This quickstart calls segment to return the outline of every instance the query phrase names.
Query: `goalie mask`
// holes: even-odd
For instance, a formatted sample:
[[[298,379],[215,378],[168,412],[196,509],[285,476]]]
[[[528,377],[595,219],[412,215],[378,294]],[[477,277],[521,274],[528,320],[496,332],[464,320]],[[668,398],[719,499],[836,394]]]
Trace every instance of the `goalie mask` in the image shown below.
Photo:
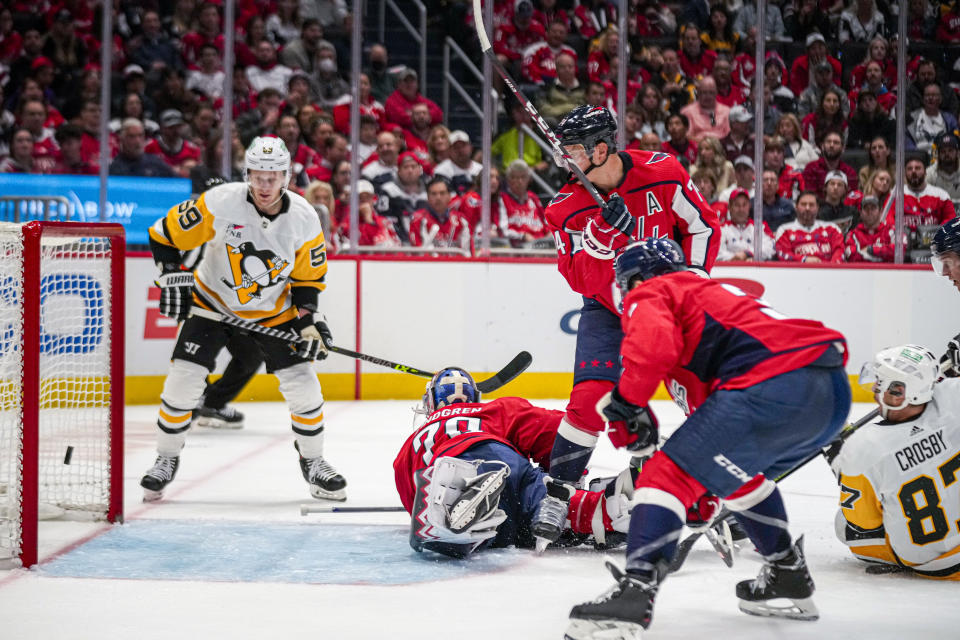
[[[862,384],[872,384],[874,392],[878,397],[882,417],[886,418],[890,410],[902,409],[908,405],[924,405],[932,399],[934,387],[939,377],[939,363],[933,353],[922,347],[914,345],[905,345],[885,349],[877,353],[873,361],[864,364],[858,381]],[[896,404],[885,403],[886,393],[895,398],[904,398]]]
[[[471,403],[480,402],[481,394],[470,374],[463,369],[456,367],[449,367],[441,370],[427,383],[422,405],[426,414],[431,414],[436,410],[455,403]]]
[[[506,513],[498,507],[499,497],[505,487],[505,481],[509,474],[509,467],[504,463],[497,461],[486,462],[481,460],[471,461],[445,456],[437,459],[431,467],[414,472],[415,490],[409,540],[412,548],[419,552],[427,550],[462,559],[497,535],[497,527],[506,520]],[[478,467],[483,464],[496,465],[495,469],[478,474]]]

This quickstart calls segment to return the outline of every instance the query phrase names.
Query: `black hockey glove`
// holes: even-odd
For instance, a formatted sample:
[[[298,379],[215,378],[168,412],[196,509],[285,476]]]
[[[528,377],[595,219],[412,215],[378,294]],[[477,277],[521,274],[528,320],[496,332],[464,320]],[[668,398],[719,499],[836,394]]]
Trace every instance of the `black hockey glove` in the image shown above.
[[[607,223],[627,236],[631,235],[636,225],[636,220],[629,211],[622,197],[618,194],[613,194],[605,205],[601,210],[602,217]]]
[[[596,409],[603,419],[609,423],[608,436],[616,448],[624,448],[638,455],[648,455],[653,452],[659,440],[659,425],[655,414],[647,407],[643,407],[629,403],[621,395],[615,386],[612,391],[604,396],[597,404]]]
[[[960,377],[960,333],[948,343],[946,352],[942,357],[940,361],[944,377]]]
[[[307,360],[323,360],[328,356],[327,344],[332,342],[332,335],[324,317],[308,314],[295,321],[295,326],[303,340],[296,345],[296,351],[299,356]]]
[[[188,317],[192,302],[192,291],[194,283],[194,277],[191,271],[174,271],[170,270],[161,274],[154,283],[161,289],[159,305],[160,312],[165,316],[178,321],[182,321]]]

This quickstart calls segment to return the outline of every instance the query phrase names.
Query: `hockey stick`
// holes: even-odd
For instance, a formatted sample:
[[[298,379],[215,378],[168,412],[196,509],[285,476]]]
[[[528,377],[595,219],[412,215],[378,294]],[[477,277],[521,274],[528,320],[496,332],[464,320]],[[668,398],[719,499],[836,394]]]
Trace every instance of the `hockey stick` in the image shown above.
[[[574,174],[601,209],[606,204],[595,187],[580,167],[575,163],[570,155],[564,150],[556,136],[533,105],[523,94],[498,59],[489,41],[483,21],[483,12],[481,0],[473,0],[474,18],[475,26],[483,54],[488,57],[492,65],[516,98],[522,105],[537,126],[547,139],[553,150],[554,158],[562,159],[570,171]]]
[[[329,506],[306,504],[301,504],[300,509],[301,516],[305,516],[311,513],[368,513],[391,512],[405,512],[404,507],[394,506],[373,506],[369,507]]]
[[[190,314],[232,325],[250,332],[268,336],[296,344],[304,341],[301,336],[291,331],[286,331],[264,326],[258,323],[227,315],[197,307],[193,307]],[[526,351],[521,351],[499,371],[491,377],[476,383],[481,393],[489,393],[498,389],[514,379],[527,369],[532,362],[532,356]],[[329,343],[324,343],[328,351],[382,366],[405,373],[430,378],[434,376],[432,372],[333,345]]]

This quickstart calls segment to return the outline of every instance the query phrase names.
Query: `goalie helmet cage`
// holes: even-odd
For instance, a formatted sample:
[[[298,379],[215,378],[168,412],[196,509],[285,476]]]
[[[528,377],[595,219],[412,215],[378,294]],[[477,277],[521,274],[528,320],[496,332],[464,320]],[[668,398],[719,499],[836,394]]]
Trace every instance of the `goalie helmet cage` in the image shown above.
[[[38,561],[38,519],[42,511],[68,512],[72,518],[122,521],[124,366],[124,228],[117,224],[32,221],[24,224],[0,223],[0,561],[30,567]]]

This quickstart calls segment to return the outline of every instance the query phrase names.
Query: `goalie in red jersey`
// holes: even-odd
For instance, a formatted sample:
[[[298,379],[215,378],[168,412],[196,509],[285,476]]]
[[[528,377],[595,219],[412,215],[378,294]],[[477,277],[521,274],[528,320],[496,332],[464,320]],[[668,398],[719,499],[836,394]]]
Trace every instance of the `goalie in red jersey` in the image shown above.
[[[616,150],[616,121],[606,108],[580,105],[571,111],[557,126],[556,137],[607,202],[600,208],[588,190],[574,179],[567,183],[548,205],[544,217],[557,242],[558,268],[573,289],[584,297],[578,325],[573,389],[552,450],[546,505],[534,526],[542,546],[560,536],[571,484],[581,477],[604,424],[593,409],[601,397],[612,389],[619,377],[619,350],[623,335],[619,317],[619,295],[614,284],[612,262],[619,249],[643,237],[668,237],[682,246],[690,269],[706,277],[716,259],[721,235],[717,215],[707,204],[676,157],[663,152]],[[623,423],[611,423],[608,433],[614,445],[631,449],[636,438],[625,431]]]
[[[426,550],[461,558],[480,548],[515,546],[526,548],[535,546],[531,523],[546,491],[543,477],[562,412],[537,407],[523,399],[509,396],[481,404],[480,393],[468,372],[451,366],[438,372],[427,385],[420,411],[428,415],[426,421],[407,438],[394,461],[395,483],[404,508],[411,514],[410,544],[417,552]],[[629,498],[634,484],[628,470],[619,476],[596,482],[597,491],[576,490],[571,498],[569,528],[580,540],[592,535],[596,546],[604,548],[623,542],[629,517]]]

